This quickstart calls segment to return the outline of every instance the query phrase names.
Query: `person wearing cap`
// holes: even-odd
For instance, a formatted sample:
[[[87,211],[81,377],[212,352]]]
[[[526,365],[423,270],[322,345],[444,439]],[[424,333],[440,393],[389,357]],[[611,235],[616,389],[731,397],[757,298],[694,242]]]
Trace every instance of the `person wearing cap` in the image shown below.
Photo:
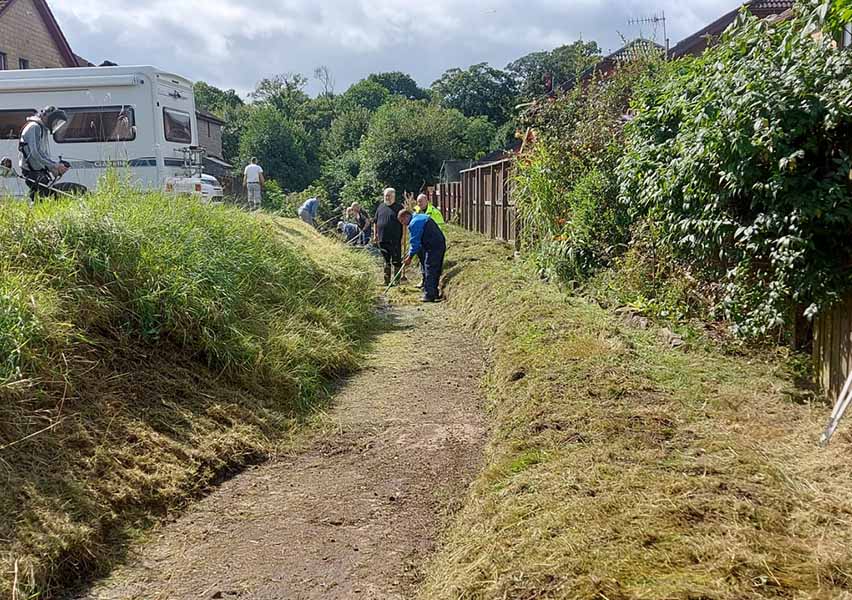
[[[19,143],[19,150],[21,154],[20,165],[22,174],[30,191],[31,206],[39,195],[53,195],[50,185],[54,179],[65,174],[70,167],[67,163],[55,160],[50,153],[49,138],[67,124],[67,115],[64,111],[52,106],[48,106],[41,110],[35,115],[28,118],[27,123],[22,132]]]
[[[356,238],[360,238],[360,231],[358,227],[355,223],[350,222],[338,221],[337,230],[344,236],[347,243],[348,244],[352,243]]]
[[[409,209],[404,209],[398,213],[398,220],[403,227],[408,227],[410,242],[409,252],[403,262],[406,266],[410,264],[414,256],[420,256],[422,261],[425,274],[423,302],[436,302],[440,300],[439,284],[443,269],[443,265],[446,248],[446,239],[440,228],[432,218],[425,214],[413,214]]]

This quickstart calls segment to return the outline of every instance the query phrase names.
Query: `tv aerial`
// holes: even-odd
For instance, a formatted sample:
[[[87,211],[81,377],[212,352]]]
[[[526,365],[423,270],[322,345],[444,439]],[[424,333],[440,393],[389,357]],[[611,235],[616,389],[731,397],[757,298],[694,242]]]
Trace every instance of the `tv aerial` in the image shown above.
[[[652,25],[654,30],[654,35],[656,35],[657,28],[661,25],[663,32],[663,37],[665,41],[666,54],[668,55],[669,47],[669,39],[667,33],[667,23],[665,13],[663,10],[659,15],[655,13],[655,14],[649,17],[639,18],[633,18],[628,20],[628,25],[638,25],[640,28],[640,37],[644,37],[642,30],[642,26],[647,25]]]

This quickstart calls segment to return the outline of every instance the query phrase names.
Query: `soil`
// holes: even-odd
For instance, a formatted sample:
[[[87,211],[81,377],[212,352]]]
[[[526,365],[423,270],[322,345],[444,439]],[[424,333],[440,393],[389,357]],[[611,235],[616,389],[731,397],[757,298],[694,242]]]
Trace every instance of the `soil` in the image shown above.
[[[389,308],[387,325],[378,336],[362,371],[341,384],[322,426],[303,451],[262,464],[227,481],[177,519],[160,527],[138,550],[130,563],[80,597],[84,599],[305,599],[324,598],[402,599],[415,597],[425,563],[436,547],[443,522],[460,500],[481,465],[486,434],[479,389],[483,368],[482,352],[472,337],[448,320],[448,308],[442,304]]]

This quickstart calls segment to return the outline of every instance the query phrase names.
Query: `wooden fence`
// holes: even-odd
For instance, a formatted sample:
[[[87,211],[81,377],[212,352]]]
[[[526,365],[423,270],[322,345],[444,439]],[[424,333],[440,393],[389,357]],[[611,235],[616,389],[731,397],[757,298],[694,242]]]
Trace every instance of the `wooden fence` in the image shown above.
[[[431,190],[431,200],[442,212],[446,220],[487,237],[517,244],[519,227],[511,186],[511,170],[514,159],[507,159],[461,171],[461,182],[439,184]]]
[[[817,381],[833,401],[837,399],[847,378],[852,371],[852,296],[833,310],[817,320],[814,330],[814,357],[817,370]]]

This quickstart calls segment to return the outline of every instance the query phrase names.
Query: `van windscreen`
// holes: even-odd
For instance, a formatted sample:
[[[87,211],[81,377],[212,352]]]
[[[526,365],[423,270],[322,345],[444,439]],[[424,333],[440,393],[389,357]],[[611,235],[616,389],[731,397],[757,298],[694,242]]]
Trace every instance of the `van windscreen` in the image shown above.
[[[19,139],[27,118],[35,114],[35,110],[27,109],[21,109],[19,110],[0,110],[0,140],[15,140]]]
[[[124,106],[104,107],[62,108],[68,115],[68,123],[53,136],[57,143],[89,143],[122,142],[133,141],[136,137],[134,108]]]
[[[189,113],[169,108],[163,108],[165,139],[170,142],[192,144],[192,132],[191,117]]]

